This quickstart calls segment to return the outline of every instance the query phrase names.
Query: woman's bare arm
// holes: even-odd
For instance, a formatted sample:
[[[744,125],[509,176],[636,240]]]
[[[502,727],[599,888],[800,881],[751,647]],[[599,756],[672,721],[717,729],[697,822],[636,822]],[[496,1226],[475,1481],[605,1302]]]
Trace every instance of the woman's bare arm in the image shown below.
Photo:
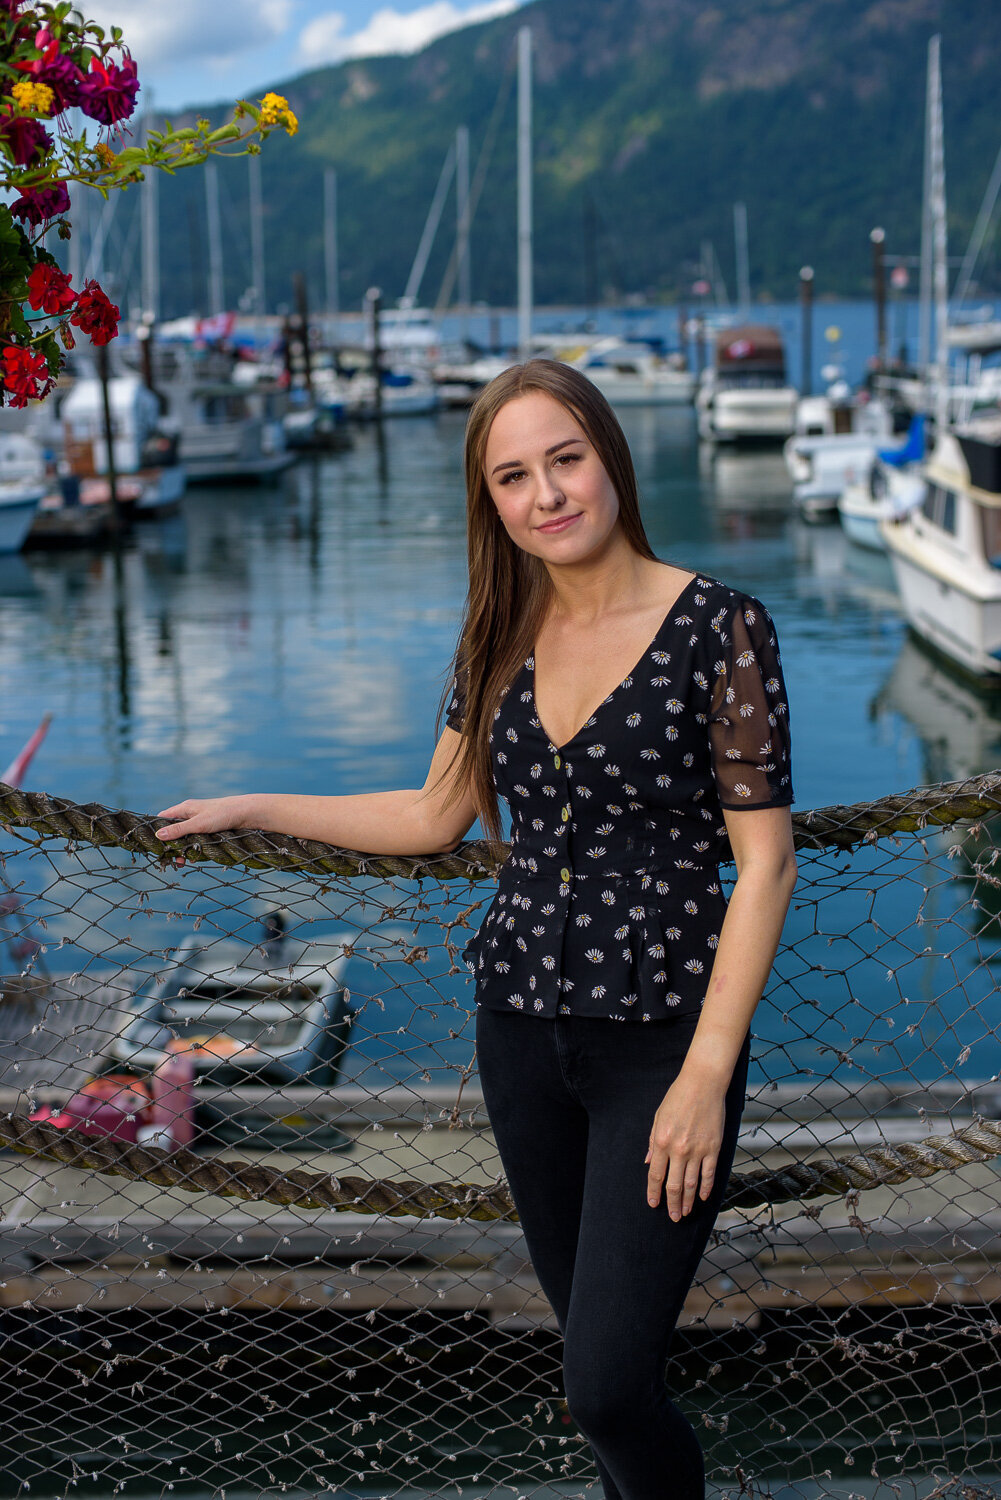
[[[322,841],[339,847],[374,854],[418,855],[455,848],[477,816],[468,788],[447,805],[457,771],[449,768],[461,741],[458,732],[446,727],[436,747],[423,788],[337,796],[253,793],[209,799],[187,799],[160,811],[159,816],[176,820],[156,833],[163,842],[189,834],[244,828],[253,828]]]
[[[712,1186],[722,1137],[725,1096],[742,1043],[771,970],[797,874],[789,807],[723,813],[737,871],[698,1023],[681,1070],[655,1116],[648,1156],[648,1201],[659,1204],[666,1184],[667,1203],[672,1219],[690,1212],[701,1180],[700,1196],[706,1199]]]

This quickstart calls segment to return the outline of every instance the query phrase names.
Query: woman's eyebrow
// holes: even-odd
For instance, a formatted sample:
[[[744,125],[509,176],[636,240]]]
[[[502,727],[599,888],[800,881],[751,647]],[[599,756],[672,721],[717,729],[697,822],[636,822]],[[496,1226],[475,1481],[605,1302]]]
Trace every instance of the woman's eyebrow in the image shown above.
[[[560,441],[545,450],[545,457],[551,456],[563,448],[574,443],[582,443],[587,440],[582,437],[571,437]],[[524,467],[521,460],[509,460],[496,465],[491,472],[491,476],[503,469]]]

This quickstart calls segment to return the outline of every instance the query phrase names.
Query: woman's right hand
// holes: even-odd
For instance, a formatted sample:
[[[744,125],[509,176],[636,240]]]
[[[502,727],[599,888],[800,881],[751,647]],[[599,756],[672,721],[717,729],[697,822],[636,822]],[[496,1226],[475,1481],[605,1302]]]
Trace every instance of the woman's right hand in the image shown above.
[[[250,800],[245,794],[207,799],[187,799],[159,812],[156,816],[173,820],[170,825],[156,830],[156,837],[164,841],[175,839],[188,834],[217,832],[249,826],[246,821]]]

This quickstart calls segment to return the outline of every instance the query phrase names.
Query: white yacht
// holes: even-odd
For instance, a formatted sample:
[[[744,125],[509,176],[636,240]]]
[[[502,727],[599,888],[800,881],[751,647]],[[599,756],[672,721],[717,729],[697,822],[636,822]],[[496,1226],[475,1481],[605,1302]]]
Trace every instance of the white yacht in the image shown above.
[[[642,341],[608,337],[589,344],[583,354],[569,362],[587,376],[613,406],[662,405],[689,405],[695,396],[696,378],[685,366],[681,356],[663,356]]]
[[[24,543],[47,487],[44,456],[39,445],[27,434],[19,432],[1,432],[0,437],[0,554],[17,553]]]
[[[922,504],[901,519],[880,522],[880,530],[888,550],[906,618],[912,629],[949,658],[980,678],[1001,678],[1001,415],[942,434],[920,472],[925,484]]]
[[[798,394],[787,380],[783,342],[779,330],[767,325],[746,324],[717,332],[713,363],[703,372],[696,397],[699,436],[711,442],[783,442],[795,432]]]

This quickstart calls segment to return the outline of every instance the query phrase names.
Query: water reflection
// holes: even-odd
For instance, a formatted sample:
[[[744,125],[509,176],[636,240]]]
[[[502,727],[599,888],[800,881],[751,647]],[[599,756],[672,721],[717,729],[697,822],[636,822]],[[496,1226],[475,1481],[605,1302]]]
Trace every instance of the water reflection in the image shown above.
[[[871,711],[877,724],[892,715],[902,718],[916,732],[922,751],[923,780],[929,783],[967,778],[1001,766],[1001,689],[984,689],[950,669],[912,636],[907,634],[888,678],[872,700]]]

